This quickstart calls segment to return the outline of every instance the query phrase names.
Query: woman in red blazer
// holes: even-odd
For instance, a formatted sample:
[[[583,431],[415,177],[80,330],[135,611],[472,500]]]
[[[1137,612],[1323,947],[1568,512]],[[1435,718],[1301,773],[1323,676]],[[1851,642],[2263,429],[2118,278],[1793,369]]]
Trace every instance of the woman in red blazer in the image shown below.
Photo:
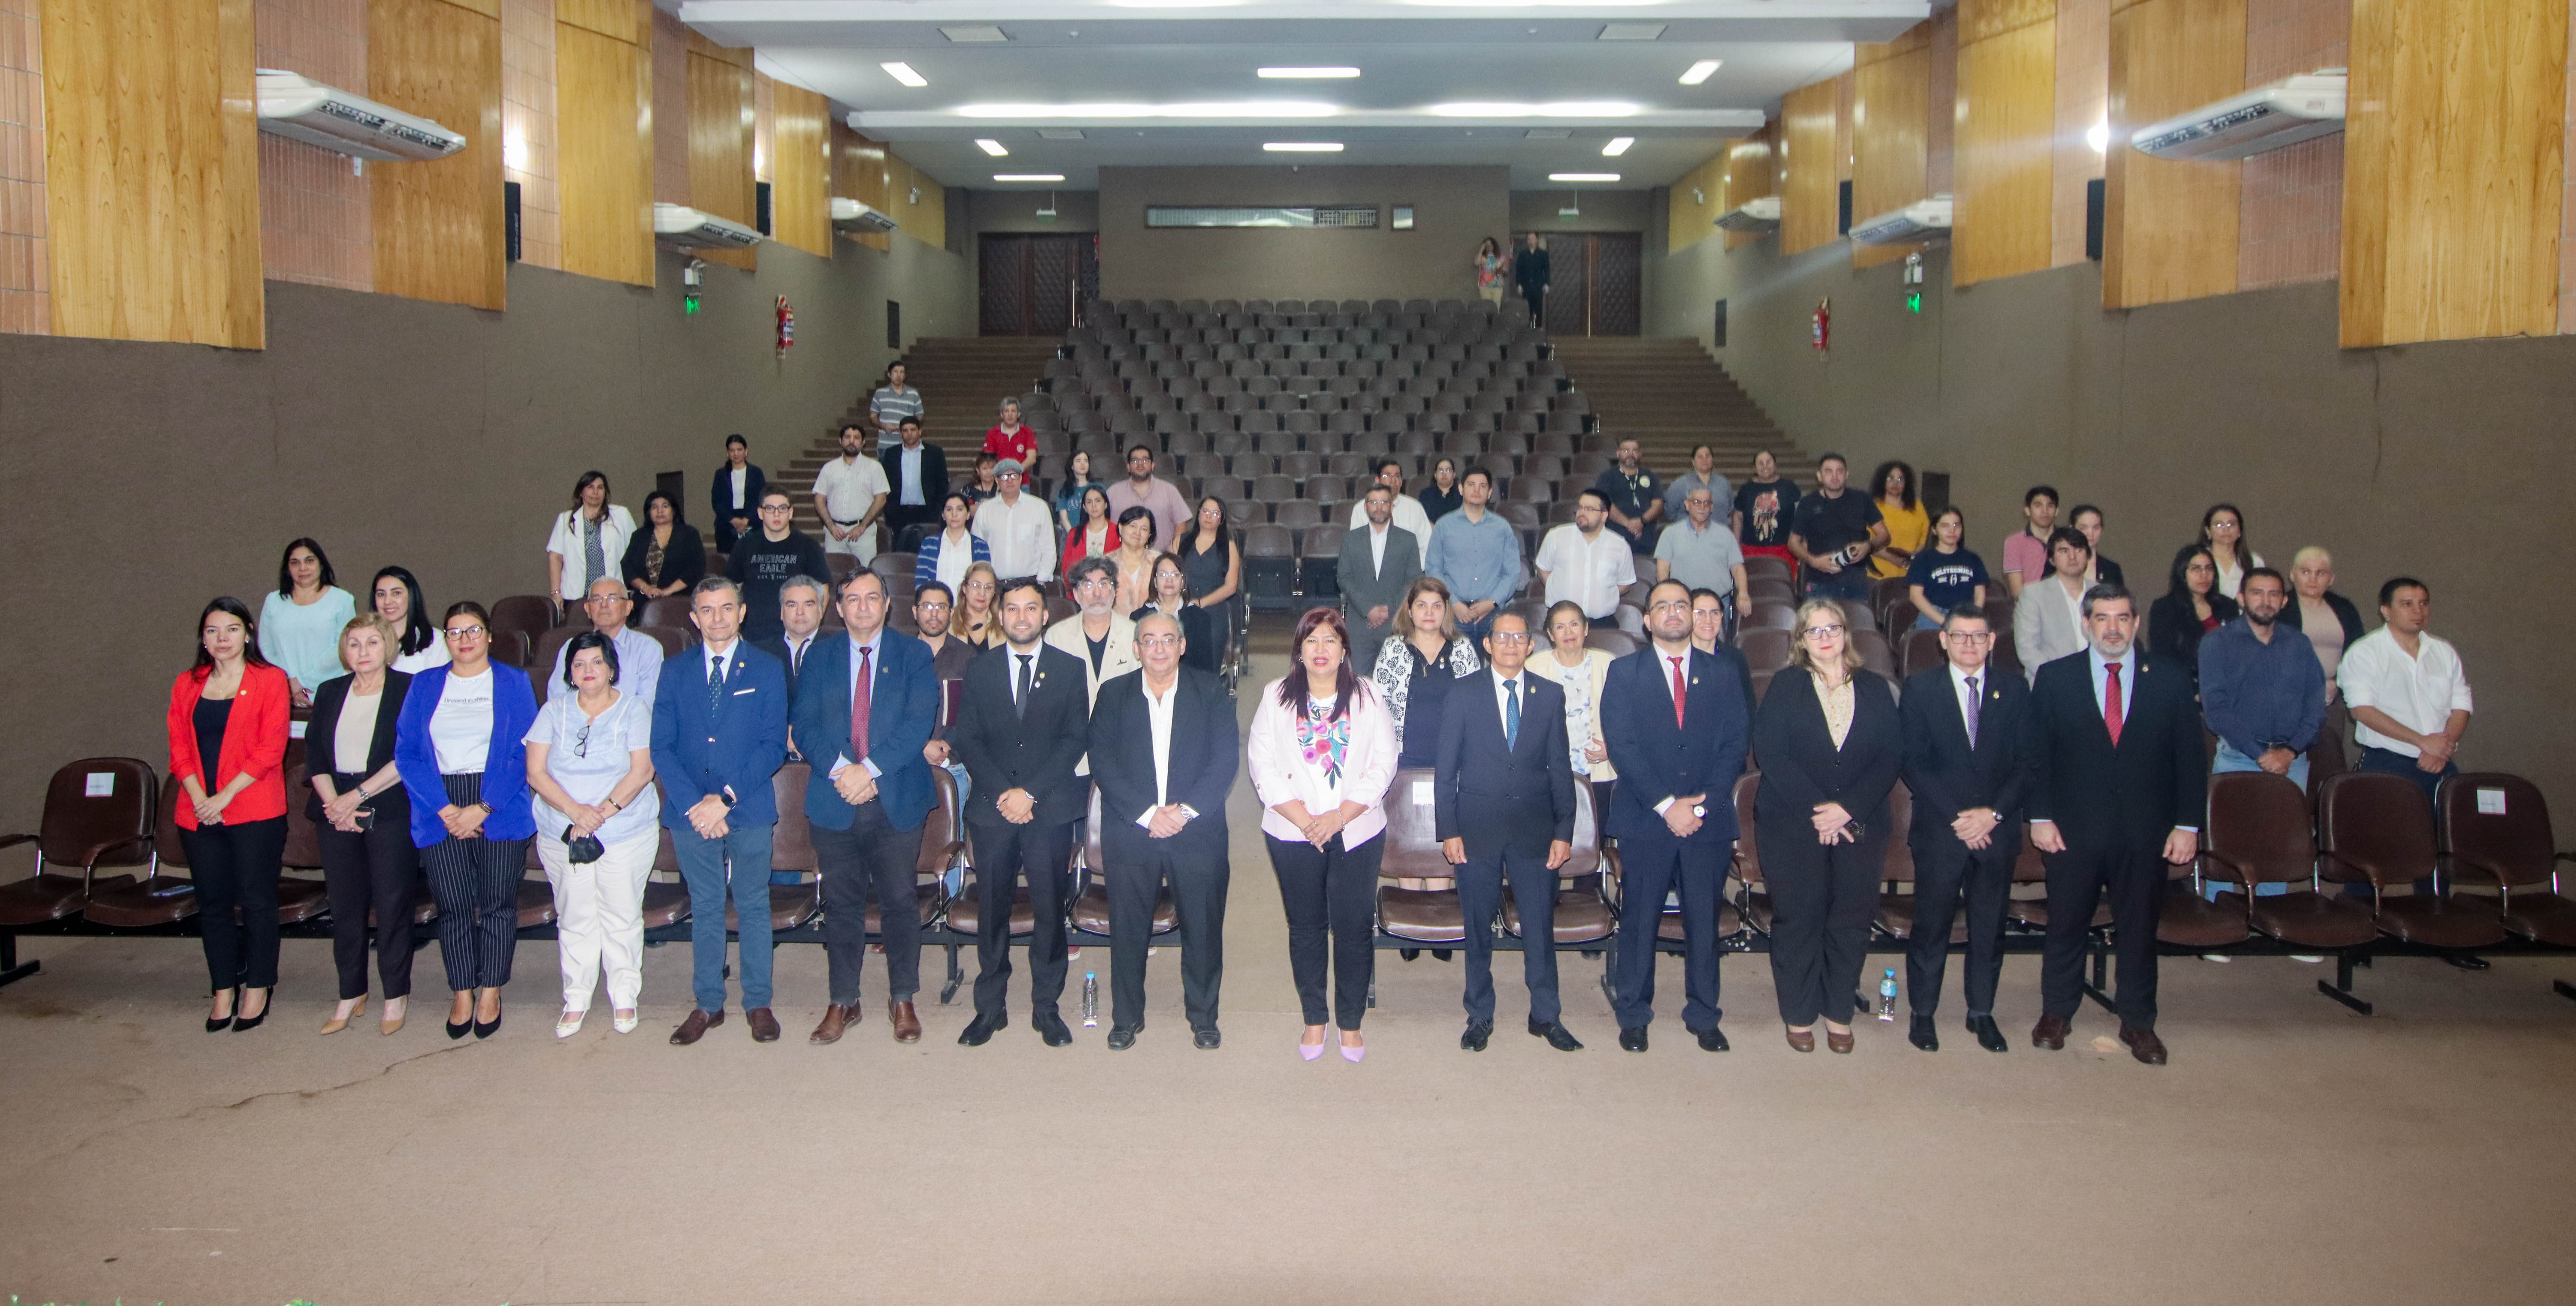
[[[206,1030],[250,1030],[264,1021],[276,979],[279,953],[278,891],[287,821],[283,765],[288,737],[289,683],[286,673],[265,661],[257,647],[251,613],[240,601],[226,596],[208,603],[200,618],[200,649],[194,666],[175,679],[168,714],[171,778],[183,791],[174,813],[194,881],[213,998]]]

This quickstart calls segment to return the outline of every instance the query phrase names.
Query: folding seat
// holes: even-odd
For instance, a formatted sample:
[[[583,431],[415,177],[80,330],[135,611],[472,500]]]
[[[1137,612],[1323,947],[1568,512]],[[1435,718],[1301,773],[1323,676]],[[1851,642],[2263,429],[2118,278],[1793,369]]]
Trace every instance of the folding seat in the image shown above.
[[[1263,409],[1256,409],[1237,414],[1238,429],[1243,432],[1255,436],[1280,432],[1284,429],[1283,416],[1280,412]]]
[[[1909,940],[1911,935],[1915,904],[1914,891],[1915,875],[1910,843],[1906,835],[1912,817],[1912,798],[1909,788],[1899,779],[1889,791],[1886,822],[1891,834],[1887,839],[1882,863],[1880,903],[1872,922],[1878,932],[1896,940]],[[1968,932],[1965,912],[1954,915],[1950,938],[1952,947],[1966,944]],[[1893,891],[1902,885],[1903,893]]]
[[[139,895],[134,875],[99,876],[101,866],[145,866],[154,860],[158,775],[150,763],[132,758],[96,757],[74,761],[58,769],[49,781],[37,832],[0,836],[0,846],[35,843],[35,876],[0,886],[0,927],[37,925],[83,913],[97,895],[114,893],[172,902],[177,920],[194,912],[193,891],[184,880],[173,879]],[[18,964],[13,935],[0,955],[0,984],[34,973],[36,963]],[[77,875],[48,873],[47,867],[80,868]],[[168,843],[176,849],[175,830]]]
[[[1905,632],[1898,646],[1900,675],[1907,676],[1941,666],[1947,659],[1941,642],[1942,632],[1938,630],[1913,629]]]
[[[2570,855],[2554,851],[2554,835],[2541,791],[2524,778],[2504,773],[2461,773],[2441,782],[2438,801],[2445,865],[2453,882],[2493,884],[2499,887],[2502,924],[2514,936],[2555,947],[2576,947],[2576,902],[2564,894],[2556,866]]]
[[[1356,451],[1329,453],[1325,460],[1325,473],[1330,476],[1342,478],[1347,482],[1366,480],[1369,475],[1370,455]]]
[[[2248,886],[2279,884],[2303,886],[2277,895],[2244,897],[2222,893],[2219,905],[2243,911],[2252,929],[2289,945],[2321,951],[2355,948],[2369,942],[2378,932],[2368,903],[2319,892],[2321,880],[2351,881],[2360,875],[2340,864],[2320,866],[2306,795],[2288,777],[2252,772],[2216,774],[2209,779],[2207,820],[2202,836],[2200,876]]]
[[[1486,453],[1474,457],[1471,468],[1485,470],[1499,485],[1511,479],[1517,473],[1516,461],[1510,454]]]
[[[1350,498],[1350,480],[1340,473],[1308,473],[1302,481],[1300,487],[1302,497],[1316,502],[1338,502]],[[1350,455],[1336,455],[1338,459]]]
[[[1322,434],[1330,417],[1341,410],[1339,396],[1317,393],[1304,396],[1307,402],[1306,407],[1300,410],[1283,414],[1286,429],[1304,436],[1318,436]]]
[[[1554,485],[1549,481],[1529,476],[1512,477],[1508,502],[1544,505],[1552,502],[1554,498]],[[1497,455],[1485,455],[1486,459]]]
[[[1227,516],[1230,528],[1239,533],[1257,524],[1267,524],[1271,506],[1255,499],[1225,500]]]
[[[1177,460],[1181,475],[1198,480],[1228,475],[1228,463],[1226,458],[1219,454],[1193,452],[1179,455]]]
[[[1428,768],[1399,769],[1382,802],[1386,821],[1377,903],[1378,928],[1382,939],[1396,944],[1402,957],[1410,961],[1426,946],[1441,958],[1465,940],[1464,915],[1456,893],[1456,868],[1445,859],[1438,837],[1433,803],[1415,801],[1414,794],[1434,779]]]
[[[1855,629],[1850,632],[1851,645],[1862,657],[1865,668],[1892,681],[1899,677],[1895,653],[1888,640],[1880,631]]]
[[[1302,397],[1288,391],[1283,381],[1280,391],[1261,395],[1260,407],[1265,411],[1282,414],[1303,409]]]
[[[1254,478],[1251,488],[1251,497],[1262,502],[1275,503],[1298,498],[1295,484],[1287,477],[1275,474],[1269,474]]]
[[[1267,375],[1257,375],[1242,379],[1246,395],[1257,397],[1271,396],[1283,393],[1283,388],[1278,379]]]
[[[1239,395],[1243,392],[1241,382],[1229,374],[1219,374],[1208,377],[1204,383],[1204,391],[1211,397],[1220,401],[1229,396]]]
[[[1750,604],[1739,620],[1739,628],[1743,633],[1738,642],[1749,649],[1753,631],[1757,629],[1775,629],[1784,633],[1793,630],[1795,625],[1795,606],[1791,604],[1757,601]]]
[[[1523,455],[1520,465],[1520,473],[1524,476],[1543,480],[1552,484],[1568,479],[1565,467],[1565,459],[1550,455]],[[1572,498],[1560,485],[1556,497]],[[1579,485],[1574,488],[1577,493],[1584,487]]]
[[[1275,430],[1264,432],[1256,436],[1253,447],[1257,451],[1275,457],[1299,451],[1300,446],[1296,436]]]
[[[1394,436],[1389,432],[1366,431],[1349,436],[1349,452],[1371,462],[1388,455],[1394,451]],[[1351,416],[1363,416],[1358,413]]]
[[[1175,431],[1165,436],[1165,448],[1168,453],[1182,456],[1207,454],[1212,446],[1209,435],[1194,428]],[[1101,463],[1103,458],[1095,456],[1095,463]]]
[[[1112,932],[1106,876],[1106,856],[1102,841],[1101,793],[1095,785],[1090,790],[1090,813],[1084,843],[1075,856],[1073,892],[1067,898],[1068,923],[1073,934],[1105,942]],[[1177,930],[1177,912],[1167,886],[1158,889],[1150,920],[1149,937],[1169,934]]]
[[[1245,307],[1242,301],[1231,299],[1216,299],[1210,305],[1210,311],[1220,315],[1230,315],[1242,313]]]
[[[2494,899],[2457,893],[2458,862],[2438,854],[2433,809],[2404,777],[2368,772],[2342,772],[2317,781],[2312,770],[2320,836],[2320,857],[2370,884],[2378,932],[2405,942],[2462,950],[2500,943],[2508,932]],[[2436,893],[2391,896],[2389,892],[2429,878],[2435,880]],[[2493,883],[2491,876],[2471,874],[2475,883]],[[2513,814],[2510,794],[2505,815]]]
[[[1560,486],[1559,496],[1546,505],[1545,522],[1547,526],[1552,527],[1573,522],[1579,506],[1577,499],[1564,495]]]
[[[1325,350],[1323,345],[1311,343],[1304,343],[1291,346],[1289,354],[1290,359],[1302,364],[1325,362]]]
[[[1264,374],[1259,360],[1246,357],[1225,362],[1228,376],[1240,383],[1248,383]]]
[[[1198,479],[1194,497],[1201,498],[1213,497],[1229,502],[1246,498],[1248,493],[1242,480],[1229,474],[1221,473]]]
[[[1272,522],[1291,531],[1299,531],[1323,523],[1325,519],[1323,507],[1312,501],[1301,499],[1292,499],[1272,503]]]
[[[1295,607],[1295,539],[1291,529],[1257,519],[1245,527],[1242,536],[1242,573],[1245,593],[1253,610],[1284,611]]]
[[[1244,347],[1238,344],[1220,342],[1213,349],[1213,360],[1229,375],[1234,374],[1235,365],[1250,361]]]
[[[1244,452],[1232,455],[1229,460],[1231,473],[1249,483],[1257,478],[1276,474],[1276,456],[1255,452]]]
[[[1569,465],[1569,473],[1576,476],[1596,479],[1614,463],[1607,454],[1587,451],[1576,453]]]
[[[1395,437],[1395,453],[1419,458],[1432,456],[1438,452],[1437,442],[1434,436],[1426,432],[1408,432]]]
[[[1278,473],[1294,481],[1301,481],[1320,472],[1322,465],[1322,456],[1314,452],[1292,451],[1278,455]]]

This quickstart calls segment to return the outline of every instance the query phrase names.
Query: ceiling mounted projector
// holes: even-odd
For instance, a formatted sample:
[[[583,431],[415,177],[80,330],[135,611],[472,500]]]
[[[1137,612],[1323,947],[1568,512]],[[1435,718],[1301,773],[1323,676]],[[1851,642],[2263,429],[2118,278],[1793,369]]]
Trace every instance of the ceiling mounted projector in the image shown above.
[[[258,129],[361,159],[392,162],[440,159],[464,149],[468,138],[435,122],[286,71],[262,69],[256,75]]]
[[[875,233],[890,233],[898,230],[899,224],[892,216],[854,199],[834,196],[830,201],[832,223],[837,229]]]
[[[1946,238],[1952,226],[1953,201],[1950,195],[1938,195],[1851,225],[1849,235],[1854,243],[1876,245],[1906,244]]]
[[[2130,145],[2144,153],[2166,159],[2215,161],[2238,159],[2342,130],[2346,111],[2347,78],[2345,69],[2332,68],[2290,77],[2134,131]]]
[[[685,248],[740,249],[756,245],[764,238],[757,230],[686,206],[658,202],[654,205],[653,222],[655,238],[660,242]]]
[[[1716,227],[1735,232],[1764,232],[1776,229],[1780,224],[1781,202],[1778,197],[1763,197],[1753,199],[1713,220]]]

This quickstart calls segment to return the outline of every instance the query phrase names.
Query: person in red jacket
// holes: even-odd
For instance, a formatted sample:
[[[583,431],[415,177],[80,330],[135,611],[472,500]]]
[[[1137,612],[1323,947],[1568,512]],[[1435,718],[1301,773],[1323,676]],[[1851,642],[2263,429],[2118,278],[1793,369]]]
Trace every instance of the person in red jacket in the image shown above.
[[[173,812],[194,880],[213,997],[206,1030],[250,1030],[264,1021],[276,981],[280,946],[278,908],[280,868],[287,830],[284,768],[290,705],[288,676],[260,655],[251,612],[237,599],[222,596],[209,603],[200,616],[200,649],[194,666],[174,681],[167,717],[171,780],[183,790]]]
[[[1001,400],[998,423],[987,431],[980,452],[993,454],[997,460],[1018,460],[1029,485],[1036,485],[1038,476],[1035,432],[1022,424],[1020,405],[1015,397]]]

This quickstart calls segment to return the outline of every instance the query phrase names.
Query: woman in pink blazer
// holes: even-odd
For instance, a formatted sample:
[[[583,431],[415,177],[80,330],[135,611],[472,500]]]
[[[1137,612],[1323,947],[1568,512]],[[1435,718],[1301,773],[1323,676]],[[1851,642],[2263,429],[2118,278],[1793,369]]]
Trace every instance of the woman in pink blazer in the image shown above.
[[[1359,1063],[1365,1051],[1360,1031],[1373,971],[1374,900],[1384,843],[1382,800],[1396,773],[1398,749],[1392,718],[1369,681],[1354,673],[1347,630],[1338,609],[1317,606],[1302,617],[1294,634],[1299,670],[1264,687],[1252,722],[1247,751],[1252,782],[1265,809],[1262,828],[1289,922],[1291,966],[1306,1022],[1299,1053],[1310,1062],[1322,1055],[1327,1030],[1326,971],[1330,956],[1333,993],[1331,1023],[1338,1025],[1342,1057]]]

